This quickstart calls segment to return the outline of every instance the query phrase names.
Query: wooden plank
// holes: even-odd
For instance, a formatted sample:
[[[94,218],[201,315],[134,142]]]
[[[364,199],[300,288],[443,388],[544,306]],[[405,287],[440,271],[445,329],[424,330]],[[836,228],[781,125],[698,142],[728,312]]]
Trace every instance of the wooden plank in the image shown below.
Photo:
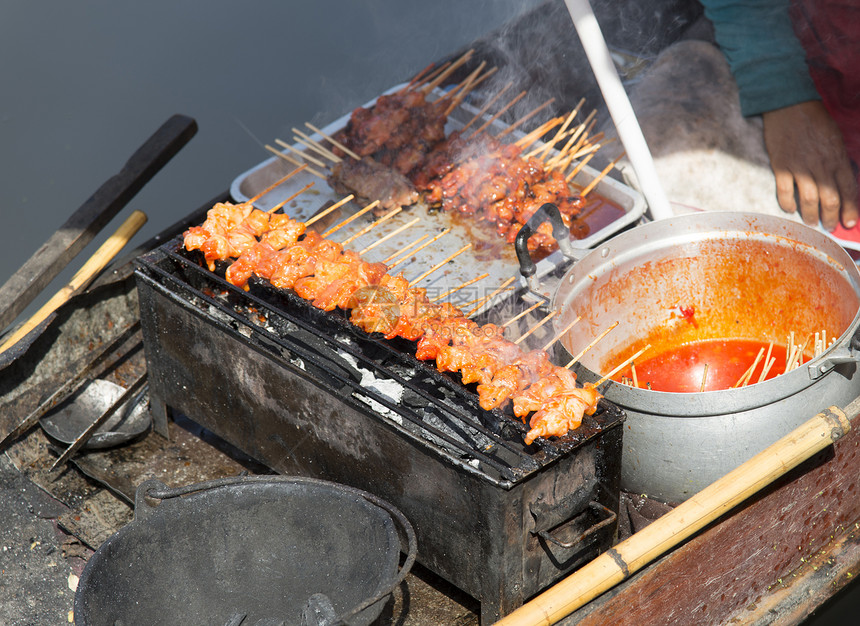
[[[834,446],[817,455],[794,470],[740,509],[717,522],[638,575],[574,613],[560,623],[593,626],[605,624],[627,624],[724,623],[754,604],[762,603],[796,572],[838,538],[854,530],[855,521],[860,517],[860,496],[857,478],[860,473],[860,423],[855,418],[850,432]],[[805,610],[813,610],[812,597]]]
[[[17,317],[60,272],[96,235],[193,136],[197,129],[196,121],[186,116],[174,115],[157,130],[129,159],[119,173],[110,178],[82,205],[67,220],[24,264],[0,289],[0,331],[8,327]]]

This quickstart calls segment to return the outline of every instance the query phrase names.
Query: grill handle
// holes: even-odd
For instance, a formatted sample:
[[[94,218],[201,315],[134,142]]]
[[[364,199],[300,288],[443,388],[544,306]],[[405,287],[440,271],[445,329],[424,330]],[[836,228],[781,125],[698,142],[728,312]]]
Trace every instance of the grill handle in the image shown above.
[[[537,269],[529,253],[527,244],[529,239],[542,223],[549,221],[552,227],[552,233],[563,255],[567,258],[572,258],[576,256],[570,241],[570,231],[563,221],[558,207],[551,203],[546,203],[537,210],[521,228],[516,236],[514,245],[522,276],[526,278],[529,287],[533,292],[538,292],[538,284],[535,274]]]
[[[617,514],[606,506],[594,501],[588,503],[588,508],[605,517],[590,527],[572,540],[563,541],[554,536],[550,531],[538,531],[536,534],[544,540],[564,549],[582,548],[584,541],[604,528],[610,526],[616,522],[617,518]]]

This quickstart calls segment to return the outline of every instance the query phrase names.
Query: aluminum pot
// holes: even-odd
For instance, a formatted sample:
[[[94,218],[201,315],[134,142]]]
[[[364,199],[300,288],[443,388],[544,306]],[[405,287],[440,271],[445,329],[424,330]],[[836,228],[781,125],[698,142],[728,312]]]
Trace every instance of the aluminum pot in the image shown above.
[[[785,345],[787,332],[794,331],[799,341],[824,328],[835,341],[819,356],[774,378],[736,388],[684,393],[654,391],[609,381],[600,387],[607,398],[627,412],[623,441],[621,489],[672,503],[682,502],[829,405],[843,406],[860,395],[860,378],[857,374],[860,273],[849,255],[830,238],[816,230],[783,218],[745,213],[695,213],[644,224],[621,234],[586,254],[565,273],[551,301],[559,330],[579,315],[582,321],[561,342],[570,355],[577,355],[601,332],[617,321],[619,325],[585,353],[575,366],[580,381],[595,381],[642,346],[670,340],[676,345],[700,339],[749,337]],[[696,310],[694,325],[679,312]]]
[[[136,492],[135,519],[108,539],[89,560],[79,582],[74,602],[74,618],[77,625],[154,624],[300,624],[304,626],[367,625],[378,619],[387,600],[414,563],[417,548],[413,529],[401,512],[376,496],[344,485],[311,478],[279,476],[252,476],[220,479],[173,489],[154,479],[143,482]],[[398,574],[401,550],[398,527],[406,536],[407,557]]]

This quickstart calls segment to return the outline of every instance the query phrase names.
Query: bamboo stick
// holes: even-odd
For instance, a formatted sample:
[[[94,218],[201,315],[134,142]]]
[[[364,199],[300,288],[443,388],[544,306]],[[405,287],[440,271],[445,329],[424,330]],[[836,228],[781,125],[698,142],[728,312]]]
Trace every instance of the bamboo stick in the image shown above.
[[[521,312],[503,324],[502,323],[501,328],[505,328],[523,317],[532,311],[546,303],[539,301]]]
[[[340,149],[346,154],[356,160],[361,160],[361,157],[347,147],[308,122],[305,122],[305,126],[318,134],[335,146]]]
[[[609,171],[615,167],[618,162],[627,153],[623,152],[603,169],[579,194],[582,198],[586,197],[609,172]]]
[[[708,368],[708,364],[706,362],[703,370],[703,374],[700,388],[700,392],[704,392],[706,384]]]
[[[61,306],[75,295],[83,291],[90,283],[120,251],[147,221],[147,217],[143,212],[135,210],[129,216],[111,236],[103,243],[73,276],[69,283],[58,291],[23,324],[0,345],[0,354],[13,346],[44,321]]]
[[[315,181],[312,181],[273,207],[266,212],[269,213],[274,213],[278,210],[284,206],[289,202],[315,185]]]
[[[387,263],[397,257],[406,252],[412,248],[418,245],[423,241],[429,237],[429,233],[417,238],[417,239],[398,250],[393,253],[381,261],[384,263]]]
[[[411,250],[408,254],[389,266],[389,270],[390,270],[406,260],[410,256],[419,252],[436,241],[443,236],[448,233],[453,229],[449,227],[439,233],[413,250]]]
[[[402,225],[364,248],[357,254],[362,255],[369,251],[405,230],[413,226],[421,220],[417,217]]]
[[[556,309],[548,314],[526,332],[517,339],[512,342],[517,345],[520,343],[552,319],[556,315],[559,313]]]
[[[634,361],[646,351],[651,348],[650,343],[642,349],[630,357],[614,369],[609,373],[605,375],[592,385],[595,388],[613,376],[619,371]]]
[[[294,127],[293,126],[292,131],[296,136],[297,134],[296,141],[303,140],[302,143],[314,148],[319,153],[334,162],[340,162],[342,159],[313,139],[309,135]],[[280,140],[276,140],[278,143]]]
[[[456,97],[449,108],[445,112],[446,116],[451,114],[463,101],[467,95],[473,91],[483,82],[488,78],[496,73],[498,67],[493,67],[481,76],[460,93]]]
[[[489,276],[489,273],[484,273],[461,284],[445,292],[440,295],[430,299],[429,300],[432,304],[444,298]]]
[[[543,626],[557,622],[641,569],[792,469],[842,438],[851,428],[851,422],[860,412],[860,400],[855,400],[843,410],[833,406],[818,414],[782,438],[675,508],[589,563],[497,622],[497,626]]]
[[[468,61],[474,53],[474,49],[470,49],[453,62],[447,69],[442,72],[434,79],[423,87],[423,90],[425,94],[429,93],[438,86],[457,69]]]
[[[293,158],[274,147],[270,145],[266,144],[265,149],[271,152],[280,158],[298,167],[305,167],[305,171],[325,180],[326,176],[318,171],[310,167],[305,163],[302,163]]]
[[[313,216],[305,222],[305,226],[307,227],[326,216],[343,205],[355,198],[353,194],[349,194],[323,211]]]
[[[443,260],[436,264],[408,284],[410,288],[451,261],[457,256],[463,253],[473,246],[470,242]]]
[[[361,229],[357,232],[340,243],[345,246],[352,242],[383,223],[387,221],[402,211],[402,207],[396,207],[375,221]]]
[[[766,354],[764,358],[764,365],[761,373],[758,379],[758,382],[762,382],[765,378],[768,371],[767,366],[770,361],[773,345],[773,341],[770,341]]]
[[[563,122],[563,118],[557,117],[549,120],[520,139],[515,142],[516,145],[524,149],[537,141],[550,130]]]
[[[496,135],[495,137],[499,139],[512,132],[521,125],[554,102],[555,98],[551,98],[546,101],[528,113]]]
[[[461,135],[476,121],[488,111],[491,107],[513,84],[513,82],[508,82],[500,91],[488,100],[485,104],[465,126],[460,131]]]
[[[522,91],[516,96],[506,105],[491,117],[478,128],[474,131],[473,131],[469,137],[471,139],[482,132],[494,122],[512,106],[526,95],[526,91]]]
[[[595,155],[597,153],[592,153],[579,163],[570,173],[565,176],[565,181],[570,183],[573,179],[588,163]]]
[[[481,299],[479,304],[472,308],[466,315],[467,318],[472,316],[474,314],[487,302],[491,301],[494,297],[502,292],[516,280],[516,276],[512,276],[505,281],[495,290],[487,296]]]
[[[326,237],[345,226],[374,208],[379,204],[378,200],[369,204],[351,216],[326,231],[322,235],[322,237]]]
[[[552,345],[558,341],[577,323],[582,319],[579,315],[577,318],[576,318],[561,330],[546,344],[541,349],[546,352]]]
[[[619,325],[619,321],[617,321],[601,333],[578,354],[571,359],[564,367],[568,369],[581,359],[584,354],[593,347],[612,330]]]
[[[303,165],[295,170],[293,170],[283,177],[270,185],[254,196],[247,200],[247,204],[253,204],[267,194],[282,184],[288,179],[302,171],[308,166]]]

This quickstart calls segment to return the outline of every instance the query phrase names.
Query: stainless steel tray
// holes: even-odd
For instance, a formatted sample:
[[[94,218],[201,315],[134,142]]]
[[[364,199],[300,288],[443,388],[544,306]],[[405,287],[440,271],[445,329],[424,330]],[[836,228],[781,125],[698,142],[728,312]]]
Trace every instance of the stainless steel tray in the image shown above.
[[[352,249],[360,250],[417,217],[418,222],[363,255],[367,261],[381,261],[426,233],[434,235],[449,227],[452,231],[396,267],[395,272],[402,271],[408,280],[413,280],[467,244],[472,243],[473,247],[416,284],[425,288],[431,298],[484,273],[490,276],[450,295],[451,303],[469,310],[473,301],[488,295],[513,276],[518,277],[521,286],[525,286],[512,244],[506,244],[488,229],[481,228],[467,218],[444,211],[431,209],[419,202],[349,244]],[[323,179],[302,171],[254,203],[260,209],[269,210],[313,181],[314,186],[288,203],[283,210],[296,219],[307,220],[327,205],[342,199]],[[588,249],[639,220],[645,212],[644,198],[639,192],[606,176],[593,192],[623,208],[623,215],[584,238],[571,240],[575,248]],[[272,156],[236,177],[229,191],[236,202],[246,201],[277,181],[296,167],[278,156]],[[446,134],[463,127],[479,110],[464,102],[448,118]],[[343,241],[374,221],[368,212],[332,235],[335,241]],[[537,275],[540,279],[567,261],[559,251],[537,262]],[[330,137],[347,124],[351,114],[347,114],[319,130]],[[586,165],[573,181],[585,186],[600,173]],[[362,207],[353,200],[341,209],[348,216]],[[508,292],[504,292],[481,307],[500,303]],[[324,144],[324,136],[309,131],[307,135]],[[493,122],[497,132],[506,128],[502,123]],[[430,98],[442,96],[444,92],[436,89]],[[306,152],[305,146],[297,143],[292,147]],[[510,133],[514,139],[524,136],[523,132]],[[405,85],[398,85],[384,93],[392,93]],[[295,154],[285,149],[283,153],[295,159]],[[375,98],[363,106],[370,107],[376,102]]]

